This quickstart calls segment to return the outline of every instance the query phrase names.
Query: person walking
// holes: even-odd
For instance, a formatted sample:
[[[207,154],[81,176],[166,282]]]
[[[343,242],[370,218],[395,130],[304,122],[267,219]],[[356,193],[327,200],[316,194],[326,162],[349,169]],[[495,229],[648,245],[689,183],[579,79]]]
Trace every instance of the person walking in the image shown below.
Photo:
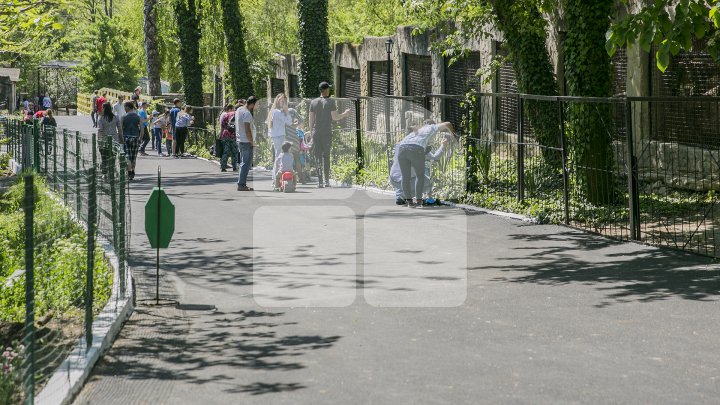
[[[181,102],[179,98],[175,98],[173,101],[173,106],[169,113],[169,117],[170,129],[172,133],[174,146],[173,151],[173,155],[177,154],[176,153],[177,139],[175,135],[175,126],[177,117],[181,110]]]
[[[288,110],[288,101],[286,97],[283,93],[279,93],[276,97],[268,115],[266,123],[270,132],[270,136],[272,140],[274,153],[274,157],[273,161],[275,162],[277,157],[282,153],[282,146],[286,139],[286,126],[292,126],[292,118]],[[277,171],[277,168],[274,162],[272,178],[274,185]]]
[[[91,117],[93,124],[93,128],[97,128],[97,117],[98,113],[97,104],[98,94],[98,90],[93,91],[93,96],[91,99]]]
[[[143,122],[143,126],[141,136],[140,155],[147,156],[146,150],[146,146],[150,143],[150,136],[148,126],[149,121],[148,116],[147,107],[147,103],[140,102],[139,105],[138,115],[139,115]],[[152,147],[154,150],[154,145]]]
[[[107,177],[111,158],[111,150],[113,142],[122,144],[123,142],[121,119],[114,113],[114,109],[108,101],[103,106],[102,113],[98,118],[98,145],[100,149],[102,175]]]
[[[122,118],[122,135],[124,139],[125,146],[128,163],[127,167],[128,171],[128,179],[133,180],[135,176],[136,161],[139,145],[139,140],[141,132],[143,129],[142,120],[135,109],[133,101],[127,101],[125,104],[126,115]]]
[[[121,121],[125,114],[124,101],[124,96],[120,95],[119,94],[117,101],[113,106],[112,108],[114,113],[118,118]]]
[[[132,95],[131,97],[131,101],[137,106],[135,107],[139,107],[141,92],[142,89],[141,86],[137,86],[134,90]]]
[[[43,109],[47,111],[52,109],[52,101],[49,95],[45,95],[42,101]]]
[[[189,133],[189,127],[194,123],[194,117],[191,115],[193,110],[191,106],[185,106],[184,110],[178,114],[175,124],[175,132],[174,137],[177,143],[176,158],[182,157],[186,154],[185,143]]]
[[[101,96],[100,96],[95,99],[95,118],[94,123],[95,121],[95,126],[93,127],[97,127],[97,119],[102,112],[103,104],[107,101],[106,97],[108,92],[104,91]]]
[[[240,158],[240,167],[237,188],[238,191],[251,191],[254,189],[247,186],[247,179],[249,171],[252,166],[253,152],[256,142],[256,138],[254,121],[252,113],[258,100],[255,96],[250,96],[246,101],[244,106],[238,109],[235,113],[235,121],[236,135]]]
[[[162,151],[162,143],[163,129],[166,125],[165,118],[164,114],[161,115],[159,111],[152,111],[152,141],[155,149],[157,150],[158,156],[163,156]]]
[[[318,188],[330,187],[330,153],[332,145],[332,122],[340,120],[346,117],[351,113],[349,109],[338,115],[335,101],[329,97],[331,86],[326,82],[322,82],[319,86],[321,96],[313,100],[310,105],[309,122],[310,135],[313,145],[313,152],[316,158],[318,181]],[[323,173],[325,182],[323,183]]]
[[[169,117],[169,111],[166,110],[164,114],[163,113],[164,119],[164,125],[162,129],[165,140],[166,148],[167,152],[167,156],[170,157],[174,156],[175,147],[175,143],[173,137],[172,131],[170,130]]]
[[[454,130],[453,125],[449,122],[444,122],[440,124],[436,124],[431,120],[426,120],[422,126],[416,127],[401,141],[397,151],[398,159],[398,163],[400,168],[403,198],[407,203],[408,207],[415,207],[422,204],[422,196],[424,188],[425,175],[426,148],[434,136],[440,132],[445,131],[449,132],[450,136],[454,138]],[[411,181],[413,170],[416,174],[414,188]]]
[[[238,146],[236,141],[235,122],[235,107],[231,104],[227,104],[224,108],[225,111],[222,115],[220,120],[221,134],[221,140],[223,148],[220,164],[222,173],[227,171],[227,162],[229,156],[231,158],[232,168],[233,171],[238,171],[238,165],[237,159],[238,151]]]

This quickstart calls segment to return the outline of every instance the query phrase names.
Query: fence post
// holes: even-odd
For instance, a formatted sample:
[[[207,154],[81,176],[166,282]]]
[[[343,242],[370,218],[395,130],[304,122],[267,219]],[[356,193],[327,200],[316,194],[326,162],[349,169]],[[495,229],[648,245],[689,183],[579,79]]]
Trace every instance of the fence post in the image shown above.
[[[424,97],[423,101],[424,109],[424,119],[428,119],[432,116],[431,105],[431,101],[430,97],[426,94]],[[443,100],[440,101],[443,102]]]
[[[96,137],[93,133],[91,143],[93,149],[92,156],[92,165],[89,171],[88,204],[87,211],[87,257],[85,303],[85,326],[86,352],[90,350],[93,342],[92,330],[94,297],[94,273],[95,251],[96,217],[97,210],[96,185]]]
[[[34,355],[35,347],[35,334],[34,325],[35,317],[34,284],[34,231],[33,227],[34,219],[35,198],[34,193],[34,174],[26,174],[24,177],[24,189],[25,193],[24,200],[25,250],[25,309],[26,309],[24,342],[25,350],[25,356],[24,379],[23,384],[25,395],[25,403],[31,405],[34,403],[35,363]]]
[[[523,99],[519,93],[517,96],[517,180],[518,184],[517,197],[518,201],[522,203],[524,200],[524,145],[523,120]]]
[[[81,216],[82,208],[81,192],[80,163],[81,150],[80,141],[80,137],[81,135],[79,131],[75,131],[75,190],[76,208],[76,212],[79,218]]]
[[[629,170],[628,177],[629,207],[629,218],[630,236],[631,240],[641,240],[640,221],[640,208],[638,184],[638,166],[637,159],[634,152],[634,147],[632,113],[632,102],[626,99],[625,102],[625,115],[627,139],[627,165]]]
[[[362,147],[362,141],[361,120],[360,103],[360,99],[356,98],[354,101],[355,109],[356,135],[356,150],[357,170],[359,173],[364,167],[364,161]]]
[[[68,180],[67,176],[68,172],[68,148],[67,129],[63,129],[63,199],[66,206],[68,205]]]
[[[566,225],[569,225],[570,214],[569,205],[569,169],[568,164],[567,141],[565,121],[565,114],[563,100],[559,97],[557,97],[558,111],[558,115],[560,123],[560,136],[561,144],[562,164],[563,186],[564,214],[564,221]]]
[[[32,131],[33,150],[32,157],[32,165],[34,170],[38,173],[40,173],[40,141],[39,143],[40,131],[39,120],[35,119],[33,122]]]
[[[465,103],[466,106],[463,111],[468,128],[467,136],[465,138],[465,149],[466,179],[465,190],[466,196],[474,190],[478,188],[479,183],[478,174],[478,149],[480,146],[480,104],[481,96],[475,93],[471,108],[468,103]]]
[[[55,129],[56,128],[51,126],[49,127],[44,127],[44,125],[41,129],[42,133],[44,153],[44,170],[43,172],[47,174],[50,171],[48,170],[49,146],[50,146],[47,137],[47,129],[48,129],[52,132],[54,137]]]
[[[391,137],[390,126],[390,105],[391,99],[386,96],[384,99],[385,101],[385,119],[386,129],[385,127],[386,135],[386,147],[387,165],[388,173],[390,173],[392,166],[393,158],[392,154],[393,148]]]
[[[118,232],[119,224],[117,198],[117,188],[115,183],[116,173],[116,163],[117,155],[114,150],[111,137],[106,137],[106,142],[109,142],[106,152],[106,156],[108,164],[107,173],[109,182],[111,203],[111,209],[113,232],[113,246],[119,257],[119,243]]]
[[[126,289],[126,278],[125,274],[126,270],[126,257],[127,259],[125,230],[126,228],[126,200],[127,174],[127,162],[125,153],[120,153],[120,171],[119,175],[120,179],[119,198],[119,222],[119,232],[118,236],[119,240],[119,260],[120,296],[124,298]]]
[[[57,131],[55,131],[55,133],[53,137],[53,144],[52,142],[53,148],[53,191],[57,192],[58,185],[57,183],[58,179],[57,174]]]

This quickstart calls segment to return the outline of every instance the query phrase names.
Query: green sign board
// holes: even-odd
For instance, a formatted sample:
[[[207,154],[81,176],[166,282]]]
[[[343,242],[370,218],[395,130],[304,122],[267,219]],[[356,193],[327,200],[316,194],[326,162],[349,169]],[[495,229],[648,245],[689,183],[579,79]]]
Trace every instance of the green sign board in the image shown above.
[[[175,214],[175,208],[163,189],[155,186],[145,206],[145,230],[152,248],[167,248],[174,232]]]

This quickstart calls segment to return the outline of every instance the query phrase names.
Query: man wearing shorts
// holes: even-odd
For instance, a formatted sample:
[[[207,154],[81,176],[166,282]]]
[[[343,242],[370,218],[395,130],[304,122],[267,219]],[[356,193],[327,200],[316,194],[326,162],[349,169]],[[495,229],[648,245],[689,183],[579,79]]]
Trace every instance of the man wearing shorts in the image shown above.
[[[134,180],[136,161],[139,147],[139,139],[143,129],[143,122],[135,109],[134,102],[128,100],[125,104],[126,115],[122,119],[123,134],[128,162],[128,180]]]
[[[310,106],[309,123],[313,145],[313,151],[317,160],[318,188],[330,187],[329,179],[330,175],[330,153],[332,145],[332,121],[337,121],[347,117],[350,113],[349,108],[341,114],[337,114],[335,101],[329,97],[331,86],[326,82],[322,82],[319,86],[321,97],[317,98],[312,101]],[[323,172],[325,181],[323,185]]]

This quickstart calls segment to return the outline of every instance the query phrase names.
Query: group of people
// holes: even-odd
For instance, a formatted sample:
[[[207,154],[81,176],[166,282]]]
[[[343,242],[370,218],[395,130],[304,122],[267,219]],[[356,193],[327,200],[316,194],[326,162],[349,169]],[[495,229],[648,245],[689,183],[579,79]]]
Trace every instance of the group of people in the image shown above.
[[[170,110],[162,111],[155,110],[148,112],[149,103],[140,102],[141,87],[137,87],[133,93],[130,100],[126,101],[122,95],[118,96],[116,104],[112,104],[107,98],[107,91],[100,94],[95,90],[92,100],[93,108],[91,116],[93,127],[98,128],[98,136],[101,141],[101,156],[105,162],[108,158],[105,147],[110,138],[123,146],[127,161],[128,179],[134,179],[136,163],[138,154],[147,156],[147,146],[151,143],[151,149],[156,151],[157,155],[179,158],[187,155],[185,145],[189,131],[189,127],[193,125],[192,107],[188,106],[183,107],[180,99],[173,99],[173,106]],[[167,154],[162,154],[163,140]]]
[[[53,106],[52,99],[47,95],[38,96],[39,103],[34,103],[25,98],[24,98],[22,103],[23,109],[23,119],[26,124],[33,124],[35,119],[39,120],[41,125],[50,126],[57,126],[56,121],[53,115]]]

